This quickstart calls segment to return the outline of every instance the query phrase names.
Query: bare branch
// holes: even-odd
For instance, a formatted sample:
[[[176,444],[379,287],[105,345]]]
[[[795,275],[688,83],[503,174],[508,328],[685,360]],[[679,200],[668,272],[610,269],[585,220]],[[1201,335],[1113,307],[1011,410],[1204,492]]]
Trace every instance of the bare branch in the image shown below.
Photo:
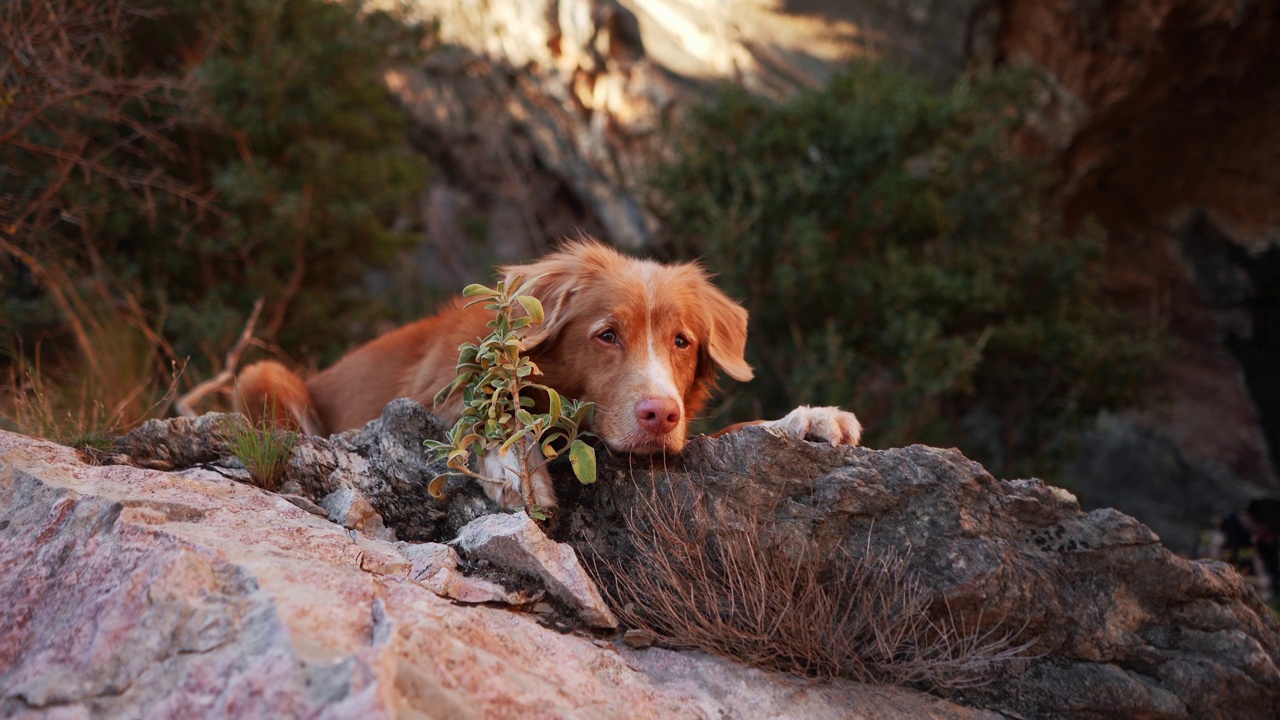
[[[212,378],[201,383],[185,394],[174,401],[174,410],[180,417],[193,418],[199,415],[194,409],[194,405],[208,395],[227,387],[234,381],[241,354],[252,343],[254,329],[264,306],[264,298],[260,297],[255,303],[252,311],[237,341],[227,354],[223,369]]]

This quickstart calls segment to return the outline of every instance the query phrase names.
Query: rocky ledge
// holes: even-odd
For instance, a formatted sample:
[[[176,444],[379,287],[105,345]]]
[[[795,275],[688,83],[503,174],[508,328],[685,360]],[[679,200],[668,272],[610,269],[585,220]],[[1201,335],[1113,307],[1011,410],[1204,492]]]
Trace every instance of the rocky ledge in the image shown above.
[[[253,487],[218,438],[226,416],[149,423],[120,441],[105,465],[85,462],[73,449],[0,432],[0,716],[168,716],[469,717],[988,717],[1275,717],[1280,714],[1280,628],[1235,572],[1218,563],[1185,560],[1167,551],[1148,528],[1113,510],[1083,513],[1070,495],[1034,480],[999,481],[955,451],[916,447],[894,450],[842,449],[775,437],[755,428],[718,440],[696,437],[680,457],[644,460],[601,454],[600,481],[585,488],[560,472],[561,511],[545,535],[522,515],[500,515],[468,482],[451,483],[439,502],[424,491],[436,468],[425,462],[420,442],[443,428],[417,404],[399,400],[367,428],[326,439],[301,438],[276,493]],[[879,577],[894,576],[913,602],[884,605],[877,642],[901,620],[926,634],[976,639],[977,658],[960,677],[879,672],[906,656],[859,659],[829,667],[787,658],[746,657],[761,667],[798,667],[818,676],[899,677],[917,689],[863,684],[840,677],[820,683],[677,647],[695,643],[636,593],[662,564],[684,556],[718,568],[739,539],[768,561],[734,591],[743,599],[787,597],[809,617],[821,617],[798,597],[846,600],[875,594]],[[944,665],[956,655],[954,643],[926,660]],[[816,564],[808,591],[794,580]],[[731,615],[722,604],[711,615],[713,624]],[[694,535],[671,536],[673,526],[694,527]]]

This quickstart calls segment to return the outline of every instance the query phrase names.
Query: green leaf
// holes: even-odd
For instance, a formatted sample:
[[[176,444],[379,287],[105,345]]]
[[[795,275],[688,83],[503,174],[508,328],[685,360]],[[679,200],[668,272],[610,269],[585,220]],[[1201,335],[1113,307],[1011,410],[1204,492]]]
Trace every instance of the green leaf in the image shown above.
[[[554,390],[548,388],[547,391],[549,402],[548,414],[553,422],[559,419],[562,413],[562,409],[563,405],[561,396]]]
[[[535,421],[533,415],[526,410],[522,409],[518,409],[515,414],[522,424],[526,426],[532,425]]]
[[[516,299],[528,314],[533,323],[538,324],[543,323],[545,318],[542,304],[536,297],[525,295],[520,295]]]
[[[510,436],[503,442],[499,449],[500,456],[504,456],[510,448],[513,445],[524,437],[523,433],[518,433]]]
[[[535,504],[526,507],[525,510],[530,518],[541,521],[546,521],[548,517],[547,509]]]
[[[462,294],[465,297],[474,297],[482,295],[498,295],[497,291],[481,284],[470,284],[463,289]]]
[[[590,484],[596,482],[596,461],[594,448],[580,440],[575,440],[572,444],[569,451],[571,465],[575,475],[582,484]]]

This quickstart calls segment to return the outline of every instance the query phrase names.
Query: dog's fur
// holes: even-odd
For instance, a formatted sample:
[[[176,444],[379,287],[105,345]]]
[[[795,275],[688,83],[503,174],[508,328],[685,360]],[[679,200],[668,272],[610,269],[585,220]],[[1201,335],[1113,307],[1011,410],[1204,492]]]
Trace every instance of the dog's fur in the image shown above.
[[[523,336],[526,352],[544,374],[537,380],[567,397],[596,403],[592,430],[614,450],[642,453],[681,451],[686,441],[689,418],[703,410],[719,371],[741,382],[752,379],[752,370],[744,359],[748,313],[711,284],[706,272],[694,264],[667,265],[630,258],[596,242],[577,242],[531,264],[500,269],[508,284],[517,274],[534,281],[529,292],[544,304],[546,319]],[[276,422],[319,435],[358,427],[379,416],[387,401],[406,396],[429,405],[437,391],[454,380],[458,345],[485,337],[491,313],[478,304],[468,308],[456,298],[433,316],[385,334],[346,355],[335,365],[305,381],[278,363],[267,361],[246,368],[237,379],[237,397],[242,410],[259,417],[264,408],[274,408]],[[857,444],[861,429],[853,415],[830,408],[801,408],[780,421],[765,424],[792,435],[815,435],[836,444]],[[523,505],[516,482],[485,485],[491,496],[504,505]],[[535,499],[544,507],[556,504],[545,471],[535,478]],[[461,414],[461,399],[457,393],[435,411],[450,423]]]

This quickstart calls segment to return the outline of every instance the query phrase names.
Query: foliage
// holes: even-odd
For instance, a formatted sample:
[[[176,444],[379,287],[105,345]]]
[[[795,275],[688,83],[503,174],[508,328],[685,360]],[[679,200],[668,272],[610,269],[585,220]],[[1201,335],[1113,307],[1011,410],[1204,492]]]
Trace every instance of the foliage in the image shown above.
[[[390,263],[412,238],[389,228],[417,197],[425,180],[425,163],[406,145],[405,120],[377,79],[386,63],[420,51],[426,31],[381,12],[364,12],[361,3],[318,0],[18,0],[0,14],[0,31],[7,43],[27,42],[0,67],[4,101],[0,108],[0,260],[5,269],[0,290],[0,321],[30,348],[41,344],[53,365],[72,369],[84,353],[84,319],[66,296],[94,297],[106,313],[141,315],[157,340],[153,352],[171,359],[191,358],[196,375],[207,375],[236,336],[254,299],[265,294],[264,333],[286,351],[330,359],[363,331],[361,320],[378,311],[361,296],[368,270]],[[322,346],[303,346],[303,337],[325,339]]]
[[[241,416],[232,416],[223,432],[228,449],[248,469],[253,484],[266,489],[274,491],[278,488],[297,440],[296,432],[276,426],[269,418],[274,417],[273,409],[265,404],[261,419],[256,424]]]
[[[1136,331],[1105,302],[1090,274],[1104,247],[1095,228],[1068,233],[1050,200],[1047,169],[1019,154],[1015,145],[1035,79],[1018,72],[980,73],[941,93],[920,80],[874,64],[858,64],[820,91],[803,92],[779,107],[732,88],[693,114],[679,141],[683,155],[656,173],[671,256],[703,258],[730,293],[744,298],[753,321],[749,359],[757,370],[756,381],[719,410],[734,420],[780,414],[801,403],[853,407],[865,421],[869,445],[957,444],[998,472],[1053,472],[1054,456],[1074,428],[1103,408],[1140,404],[1148,374],[1164,352],[1156,331]]]
[[[545,513],[533,503],[531,475],[562,452],[567,444],[573,472],[584,485],[595,481],[595,450],[581,439],[583,425],[590,420],[592,404],[562,398],[555,389],[530,381],[542,372],[523,354],[522,329],[544,322],[544,311],[538,298],[524,294],[530,283],[521,284],[522,276],[516,275],[507,283],[499,280],[495,289],[474,283],[464,288],[463,297],[476,298],[468,304],[486,303],[485,308],[495,313],[488,326],[494,330],[479,342],[460,345],[456,379],[437,394],[435,401],[437,408],[461,390],[462,414],[443,442],[428,440],[423,444],[457,474],[468,475],[489,482],[503,482],[505,478],[486,478],[467,467],[472,454],[516,452],[522,491],[531,516],[545,519]],[[534,412],[538,392],[547,396],[546,412]],[[429,490],[437,495],[446,475],[432,481]],[[515,318],[517,306],[525,312]],[[545,460],[538,464],[538,449]]]

